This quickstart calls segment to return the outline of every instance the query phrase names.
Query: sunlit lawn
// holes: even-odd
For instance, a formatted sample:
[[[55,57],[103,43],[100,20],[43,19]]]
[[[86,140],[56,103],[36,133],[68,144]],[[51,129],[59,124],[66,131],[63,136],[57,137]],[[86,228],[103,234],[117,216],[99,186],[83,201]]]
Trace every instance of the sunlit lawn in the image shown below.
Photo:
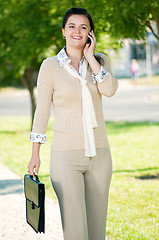
[[[118,123],[109,122],[106,123],[106,127],[110,142],[113,159],[113,175],[110,188],[107,230],[108,239],[133,240],[145,239],[150,240],[159,240],[159,123],[138,123],[116,122]],[[31,144],[28,140],[30,131],[30,119],[27,117],[0,117],[0,163],[2,163],[22,177],[27,173],[27,167],[31,154]],[[47,131],[48,141],[41,148],[41,166],[39,175],[41,180],[46,184],[46,194],[51,197],[57,202],[56,196],[51,185],[49,175],[49,165],[50,145],[53,135],[52,128],[53,120],[50,120]]]

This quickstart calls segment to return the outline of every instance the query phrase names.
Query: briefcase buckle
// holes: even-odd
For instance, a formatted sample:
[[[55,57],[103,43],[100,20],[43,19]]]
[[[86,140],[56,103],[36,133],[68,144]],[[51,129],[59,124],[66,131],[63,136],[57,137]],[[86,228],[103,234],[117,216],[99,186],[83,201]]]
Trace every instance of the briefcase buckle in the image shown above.
[[[35,209],[35,205],[33,201],[32,200],[31,205],[32,209]]]

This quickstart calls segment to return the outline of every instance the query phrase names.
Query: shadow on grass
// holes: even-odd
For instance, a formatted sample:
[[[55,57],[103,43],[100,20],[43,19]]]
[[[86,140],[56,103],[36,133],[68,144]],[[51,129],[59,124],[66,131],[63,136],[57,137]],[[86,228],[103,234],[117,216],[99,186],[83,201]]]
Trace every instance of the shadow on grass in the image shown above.
[[[154,122],[146,121],[138,122],[132,121],[134,122],[128,121],[105,121],[105,124],[110,125],[114,125],[116,128],[128,126],[126,127],[135,127],[146,126],[155,125],[159,126],[159,120],[158,122]]]
[[[16,135],[18,133],[15,131],[0,131],[0,134],[9,134]]]
[[[41,175],[40,173],[39,177],[42,178],[50,178],[50,174],[45,175]]]
[[[154,174],[150,175],[152,174],[148,175],[136,176],[135,177],[136,179],[141,180],[154,180],[159,179],[159,174]]]
[[[127,170],[129,169],[125,170],[118,170],[112,172],[114,173],[131,173],[142,172],[146,171],[159,170],[159,168],[155,167],[153,168],[147,168],[141,169],[137,169]],[[137,176],[132,177],[135,178],[137,180],[158,180],[159,178],[159,173],[155,173],[151,174],[149,174]]]
[[[159,170],[159,168],[157,167],[153,167],[155,168],[150,168],[138,169],[134,169],[128,170],[130,169],[120,170],[116,170],[112,172],[114,173],[120,173],[133,172],[139,172],[146,171],[155,170]]]
[[[132,130],[135,126],[135,128],[137,127],[141,128],[141,127],[158,126],[159,126],[159,122],[149,122],[151,121],[137,122],[121,121],[114,122],[110,121],[105,121],[105,124],[107,128],[107,130],[111,129],[111,134],[117,134],[119,131],[120,133],[122,128],[123,132],[126,132]]]
[[[30,131],[28,130],[21,130],[13,131],[9,131],[5,130],[7,131],[0,131],[0,134],[2,134],[6,135],[4,134],[8,135],[12,134],[10,135],[23,134],[30,134]]]

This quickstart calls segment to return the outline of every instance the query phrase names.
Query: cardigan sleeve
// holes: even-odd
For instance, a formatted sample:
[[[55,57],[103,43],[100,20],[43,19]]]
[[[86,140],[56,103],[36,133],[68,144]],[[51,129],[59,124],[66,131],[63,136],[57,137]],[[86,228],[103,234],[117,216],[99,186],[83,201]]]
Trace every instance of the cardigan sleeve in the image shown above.
[[[109,97],[113,96],[118,88],[118,81],[113,77],[111,69],[110,63],[107,56],[104,54],[100,53],[99,57],[100,57],[101,68],[98,74],[96,75],[94,75],[94,77],[96,80],[98,89],[100,94],[104,95],[105,96]],[[97,57],[98,59],[98,55],[97,53]]]
[[[30,141],[33,142],[45,143],[46,141],[46,137],[45,133],[48,123],[50,115],[52,98],[53,96],[53,80],[50,75],[49,70],[49,64],[46,58],[42,63],[39,71],[37,83],[37,90],[38,94],[37,99],[37,105],[36,110],[34,116],[32,131],[30,135]]]

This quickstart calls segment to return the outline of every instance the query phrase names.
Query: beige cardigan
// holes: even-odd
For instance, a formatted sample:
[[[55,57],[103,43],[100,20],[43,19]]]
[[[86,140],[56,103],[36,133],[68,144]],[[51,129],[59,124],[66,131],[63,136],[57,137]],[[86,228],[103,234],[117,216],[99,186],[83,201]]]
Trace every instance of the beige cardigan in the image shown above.
[[[84,138],[84,134],[82,118],[82,94],[80,80],[73,77],[62,67],[60,67],[56,56],[53,56],[44,60],[40,68],[37,84],[38,95],[37,100],[37,106],[34,117],[32,132],[41,134],[45,134],[45,133],[50,115],[51,106],[51,102],[53,102],[54,118],[54,124],[53,126],[54,134],[51,146],[51,151],[67,151],[74,150],[85,149]],[[118,88],[118,84],[117,80],[113,77],[111,71],[110,64],[106,55],[100,53],[96,53],[95,55],[102,65],[109,73],[105,78],[103,82],[99,83],[93,81],[92,76],[92,71],[89,65],[88,66],[87,74],[86,75],[87,85],[91,93],[95,111],[98,127],[94,129],[94,132],[96,148],[104,148],[109,147],[109,144],[106,132],[105,124],[103,116],[102,105],[102,95],[109,97],[113,96]]]

